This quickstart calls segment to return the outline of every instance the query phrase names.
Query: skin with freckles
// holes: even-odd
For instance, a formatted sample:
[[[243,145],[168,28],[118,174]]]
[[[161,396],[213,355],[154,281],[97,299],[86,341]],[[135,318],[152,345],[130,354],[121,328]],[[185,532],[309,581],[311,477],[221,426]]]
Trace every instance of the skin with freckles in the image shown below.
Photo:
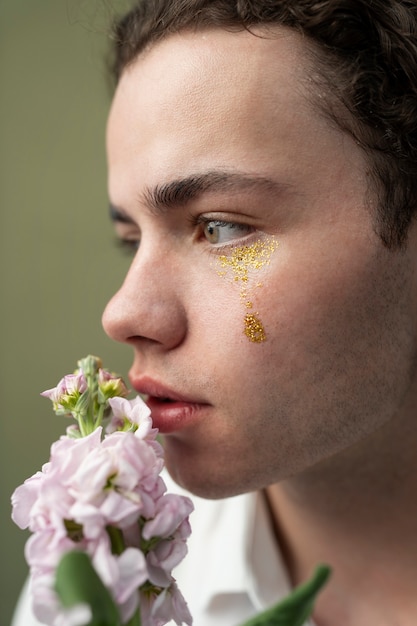
[[[120,237],[141,242],[125,281],[104,312],[104,326],[112,338],[129,343],[134,349],[133,376],[145,374],[210,406],[193,426],[166,437],[167,464],[177,481],[202,496],[220,497],[258,488],[303,471],[372,433],[399,411],[408,393],[414,393],[416,339],[415,250],[391,252],[384,248],[374,229],[374,218],[368,202],[367,164],[364,155],[351,138],[332,127],[309,101],[304,86],[307,72],[301,39],[284,29],[276,38],[261,38],[245,33],[231,35],[220,31],[172,36],[151,49],[124,72],[116,92],[108,123],[109,199],[128,219],[116,223]],[[268,331],[268,340],[259,345],[248,341],[242,333],[242,303],[238,293],[212,269],[214,255],[231,255],[235,246],[246,245],[276,237],[280,244],[267,265],[256,272],[263,289],[253,292],[254,307],[262,313],[262,324]],[[176,180],[216,171],[236,174],[232,183],[203,187],[196,197],[159,211],[148,202],[149,190]],[[215,244],[201,220],[212,220],[219,241]],[[239,181],[243,176],[262,179],[260,183]]]

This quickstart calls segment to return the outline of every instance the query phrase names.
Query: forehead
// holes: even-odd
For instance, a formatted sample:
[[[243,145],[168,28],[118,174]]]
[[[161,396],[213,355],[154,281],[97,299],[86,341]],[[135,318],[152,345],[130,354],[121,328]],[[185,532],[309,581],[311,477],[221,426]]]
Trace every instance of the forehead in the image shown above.
[[[282,178],[292,177],[298,168],[304,168],[310,157],[316,155],[318,143],[328,152],[330,164],[333,150],[340,149],[341,138],[310,100],[311,65],[308,46],[299,34],[288,28],[275,28],[266,32],[231,32],[212,30],[172,35],[141,54],[123,73],[115,94],[109,117],[107,137],[108,144],[110,196],[125,205],[134,192],[137,196],[139,180],[152,187],[164,180],[182,177],[193,172],[215,168],[244,170],[270,176],[279,171]]]
[[[119,120],[133,121],[132,116],[138,119],[143,114],[142,120],[153,131],[162,123],[175,121],[178,130],[185,129],[195,122],[200,123],[203,115],[206,128],[212,131],[235,109],[239,110],[239,123],[246,121],[256,125],[261,121],[254,115],[254,106],[264,104],[269,100],[269,104],[275,108],[288,106],[285,114],[289,114],[288,104],[295,99],[302,99],[307,51],[301,38],[297,33],[285,28],[277,28],[266,33],[253,33],[246,32],[232,33],[219,30],[211,30],[194,33],[182,33],[171,36],[141,54],[123,73],[116,91],[109,119],[109,139],[114,129],[118,133],[123,130]]]
[[[286,27],[272,27],[267,30],[258,28],[251,31],[231,32],[219,29],[209,29],[191,32],[187,31],[174,34],[146,48],[122,73],[117,92],[124,91],[124,84],[132,74],[136,80],[150,80],[165,86],[164,81],[168,81],[169,86],[174,87],[177,78],[182,86],[193,91],[197,84],[201,88],[207,85],[225,88],[230,80],[240,76],[246,76],[245,85],[250,86],[255,79],[264,79],[269,75],[272,82],[288,71],[299,79],[301,75],[300,69],[305,66],[308,49],[304,38],[295,31]]]

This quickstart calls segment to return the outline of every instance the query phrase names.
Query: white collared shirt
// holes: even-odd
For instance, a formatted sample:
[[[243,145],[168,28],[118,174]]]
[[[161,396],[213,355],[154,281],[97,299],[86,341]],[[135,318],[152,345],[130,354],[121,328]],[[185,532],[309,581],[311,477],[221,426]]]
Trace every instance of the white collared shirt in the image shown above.
[[[288,594],[291,588],[285,566],[273,533],[265,501],[261,493],[255,492],[221,500],[206,500],[191,496],[195,509],[190,518],[192,533],[188,541],[189,553],[173,573],[194,617],[194,626],[238,626],[251,617],[270,607]],[[170,479],[165,477],[169,491],[186,494]],[[310,621],[305,626],[314,626]]]
[[[260,493],[251,493],[220,500],[205,500],[191,495],[195,508],[190,518],[192,533],[188,541],[189,552],[181,564],[174,570],[173,574],[189,606],[195,626],[238,626],[251,617],[273,605],[288,594],[291,589],[285,567],[274,537],[264,499]],[[25,588],[20,599],[12,626],[41,626],[30,610],[29,594]],[[168,476],[164,475],[169,491],[187,495]],[[168,626],[176,626],[171,621]],[[310,621],[306,626],[314,626]]]

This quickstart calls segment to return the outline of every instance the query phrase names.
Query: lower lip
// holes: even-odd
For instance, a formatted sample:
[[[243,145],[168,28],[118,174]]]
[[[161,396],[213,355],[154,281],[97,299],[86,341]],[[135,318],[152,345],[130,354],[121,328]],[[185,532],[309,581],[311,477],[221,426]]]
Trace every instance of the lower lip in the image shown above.
[[[205,404],[191,403],[181,401],[165,402],[155,397],[148,397],[145,402],[151,411],[151,415],[154,427],[158,429],[160,433],[166,434],[175,432],[191,426],[201,420],[203,411],[209,406]]]

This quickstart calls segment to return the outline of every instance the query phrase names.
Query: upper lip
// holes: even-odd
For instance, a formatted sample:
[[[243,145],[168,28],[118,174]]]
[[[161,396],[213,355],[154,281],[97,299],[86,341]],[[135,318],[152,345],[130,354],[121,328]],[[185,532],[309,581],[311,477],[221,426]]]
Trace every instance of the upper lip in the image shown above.
[[[195,404],[206,404],[206,403],[193,397],[179,393],[149,376],[136,376],[132,374],[129,377],[132,386],[139,394],[154,398],[168,399],[177,402],[183,402]]]

